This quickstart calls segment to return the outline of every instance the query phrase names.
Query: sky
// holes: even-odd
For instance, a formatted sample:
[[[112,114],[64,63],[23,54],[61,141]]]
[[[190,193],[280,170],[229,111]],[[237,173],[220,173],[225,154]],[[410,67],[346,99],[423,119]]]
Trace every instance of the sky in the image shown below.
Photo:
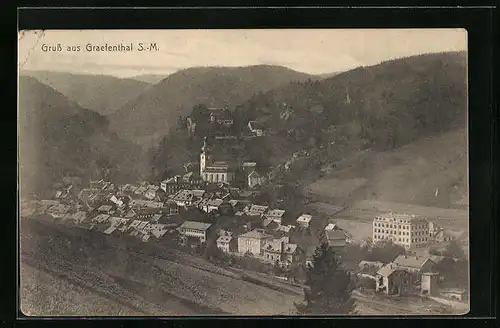
[[[129,77],[146,74],[167,75],[184,68],[203,66],[244,66],[265,64],[285,66],[298,71],[313,74],[340,72],[362,66],[371,66],[387,60],[425,53],[431,53],[447,51],[461,51],[467,49],[467,32],[463,29],[253,29],[251,30],[70,30],[21,31],[19,35],[19,65],[21,69],[56,71],[85,74],[101,74],[122,77]],[[134,52],[110,52],[86,51],[86,44],[99,46],[107,44],[112,45],[134,43]],[[156,43],[157,50],[138,52],[138,42],[146,44]],[[42,51],[47,46],[56,46],[61,45],[62,51]],[[80,51],[67,51],[68,46],[80,46]]]

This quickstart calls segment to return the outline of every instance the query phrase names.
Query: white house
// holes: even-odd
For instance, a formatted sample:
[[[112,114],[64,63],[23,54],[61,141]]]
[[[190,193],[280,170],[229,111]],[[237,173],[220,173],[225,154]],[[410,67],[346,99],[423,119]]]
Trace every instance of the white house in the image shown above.
[[[302,214],[302,215],[298,217],[296,221],[299,226],[306,228],[308,228],[310,224],[311,219],[312,221],[312,216],[308,214]]]
[[[197,222],[193,221],[185,221],[178,229],[179,233],[183,236],[188,237],[193,237],[198,238],[201,243],[205,242],[207,238],[207,234],[209,229],[212,225],[208,223]]]

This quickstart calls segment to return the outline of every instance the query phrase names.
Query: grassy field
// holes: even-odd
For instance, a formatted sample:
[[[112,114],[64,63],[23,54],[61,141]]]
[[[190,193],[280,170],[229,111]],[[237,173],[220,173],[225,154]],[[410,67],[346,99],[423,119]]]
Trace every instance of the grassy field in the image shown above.
[[[342,198],[350,203],[367,199],[388,202],[394,202],[434,207],[446,208],[455,206],[467,196],[467,169],[466,134],[464,130],[455,130],[432,137],[421,139],[403,147],[397,148],[391,151],[377,152],[371,150],[359,152],[335,163],[335,168],[332,172],[309,186],[306,190],[319,197]]]

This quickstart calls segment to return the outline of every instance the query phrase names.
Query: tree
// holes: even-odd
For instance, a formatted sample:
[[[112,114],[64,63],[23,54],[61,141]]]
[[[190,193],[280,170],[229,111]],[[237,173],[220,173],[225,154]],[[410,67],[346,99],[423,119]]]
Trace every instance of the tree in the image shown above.
[[[452,240],[447,243],[445,250],[442,253],[443,256],[451,257],[456,258],[462,260],[466,259],[465,253],[456,240]]]
[[[372,261],[378,261],[383,263],[387,263],[391,262],[400,255],[406,254],[405,248],[399,245],[393,243],[393,242],[389,240],[387,241],[379,241],[373,245],[369,254],[367,260]]]
[[[304,303],[295,305],[299,314],[317,314],[340,315],[353,314],[357,305],[352,297],[352,292],[355,287],[354,281],[349,273],[341,267],[341,264],[332,248],[326,243],[323,243],[317,247],[313,256],[312,265],[306,269],[306,285],[309,287],[304,289],[305,298]]]

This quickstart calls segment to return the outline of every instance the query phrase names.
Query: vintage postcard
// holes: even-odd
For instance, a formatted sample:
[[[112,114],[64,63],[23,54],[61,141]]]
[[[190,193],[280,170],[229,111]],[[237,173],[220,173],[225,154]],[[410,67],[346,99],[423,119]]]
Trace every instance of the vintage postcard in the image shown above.
[[[25,316],[308,316],[423,315],[466,314],[469,310],[469,248],[467,118],[467,32],[463,29],[297,29],[199,30],[24,30],[19,32],[19,93],[18,97],[20,309]]]

